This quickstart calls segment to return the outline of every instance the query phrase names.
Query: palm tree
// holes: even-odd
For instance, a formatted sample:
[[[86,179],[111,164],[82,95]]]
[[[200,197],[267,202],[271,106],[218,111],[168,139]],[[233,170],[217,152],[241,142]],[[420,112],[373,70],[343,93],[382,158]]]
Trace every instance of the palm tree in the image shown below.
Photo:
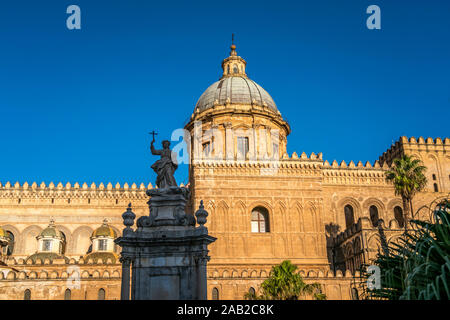
[[[411,224],[415,227],[407,233],[403,234],[397,242],[391,242],[389,250],[390,254],[380,253],[374,263],[380,267],[381,288],[368,291],[368,298],[396,300],[450,300],[450,294],[449,278],[450,266],[450,198],[442,201],[434,208],[434,202],[430,207],[434,218],[429,221],[417,220],[411,220]],[[372,274],[363,271],[363,279],[362,287]]]
[[[426,185],[427,180],[424,174],[426,169],[421,160],[417,159],[412,156],[404,155],[400,158],[394,159],[392,169],[385,172],[386,180],[393,183],[396,195],[402,196],[404,215],[404,219],[405,233],[407,229],[408,217],[413,211],[412,204],[412,200],[416,193],[422,191]]]
[[[256,294],[249,292],[243,297],[250,300],[298,300],[300,296],[306,295],[310,295],[317,300],[325,300],[326,296],[321,291],[321,285],[317,283],[307,284],[304,282],[300,274],[296,272],[297,266],[292,264],[289,260],[285,260],[279,265],[272,267],[272,268],[269,278],[264,281],[261,285],[261,295],[257,296]]]

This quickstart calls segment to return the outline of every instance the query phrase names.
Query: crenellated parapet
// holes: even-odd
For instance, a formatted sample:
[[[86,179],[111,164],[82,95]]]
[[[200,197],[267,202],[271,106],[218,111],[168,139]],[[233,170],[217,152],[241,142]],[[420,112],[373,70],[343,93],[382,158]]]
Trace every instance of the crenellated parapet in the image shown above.
[[[450,139],[448,138],[441,139],[440,137],[434,139],[430,137],[426,138],[420,137],[416,139],[415,137],[411,137],[401,136],[390,148],[379,157],[380,164],[386,163],[391,164],[394,159],[399,157],[404,154],[414,154],[422,152],[433,153],[450,153]]]
[[[348,165],[344,160],[339,163],[335,160],[330,164],[327,160],[323,164],[323,184],[340,185],[387,185],[384,172],[390,168],[386,163],[381,166],[378,160],[374,162],[373,166],[368,160],[364,165],[360,160],[356,165],[352,160]]]
[[[144,205],[148,198],[146,191],[153,188],[151,183],[146,186],[142,183],[139,186],[135,183],[130,184],[126,183],[122,185],[116,183],[113,187],[113,183],[101,183],[97,186],[94,182],[88,186],[87,182],[80,185],[77,181],[74,185],[68,182],[64,186],[61,182],[56,185],[52,182],[48,185],[43,182],[38,185],[35,181],[30,185],[27,181],[21,185],[18,181],[12,185],[9,181],[4,184],[0,183],[0,204],[20,204],[24,205],[28,204],[32,205],[37,203],[42,204],[71,205],[69,204],[82,205],[97,204],[101,201],[101,205],[125,205],[132,201],[142,202]]]
[[[295,152],[290,156],[286,153],[279,159],[272,159],[267,156],[257,160],[227,160],[207,158],[193,161],[193,167],[196,173],[202,175],[206,173],[217,175],[221,175],[236,174],[244,172],[249,175],[260,176],[265,176],[269,175],[274,176],[282,176],[290,174],[299,175],[305,175],[320,176],[323,162],[321,153],[316,154],[313,152],[308,156],[304,151],[300,156]]]
[[[354,237],[355,235],[359,235],[362,231],[366,231],[377,232],[377,228],[373,227],[372,223],[368,217],[362,217],[358,219],[357,223],[353,224],[351,227],[347,228],[342,232],[336,235],[334,239],[335,244],[339,245]],[[383,230],[386,234],[402,232],[405,230],[399,226],[398,221],[393,218],[386,223],[382,220],[380,220],[381,226]]]

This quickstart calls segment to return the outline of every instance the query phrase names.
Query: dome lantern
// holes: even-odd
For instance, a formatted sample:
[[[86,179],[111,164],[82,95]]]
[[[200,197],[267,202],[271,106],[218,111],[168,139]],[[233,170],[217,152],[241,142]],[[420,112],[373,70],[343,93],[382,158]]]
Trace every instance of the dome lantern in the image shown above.
[[[237,55],[236,48],[235,44],[233,42],[230,47],[231,51],[230,52],[230,56],[223,60],[222,64],[223,74],[222,79],[226,77],[242,77],[247,78],[246,71],[246,62],[244,59]]]

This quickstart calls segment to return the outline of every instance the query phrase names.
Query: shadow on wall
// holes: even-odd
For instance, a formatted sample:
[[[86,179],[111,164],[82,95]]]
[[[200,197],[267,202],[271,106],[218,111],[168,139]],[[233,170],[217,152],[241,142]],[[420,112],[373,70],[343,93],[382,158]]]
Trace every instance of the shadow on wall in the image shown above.
[[[340,226],[334,223],[330,223],[326,225],[325,226],[326,241],[327,247],[327,256],[328,260],[331,265],[331,269],[335,272],[336,272],[336,264],[339,259],[338,255],[342,253],[335,251],[339,249],[334,248],[333,244],[333,240],[340,232]]]

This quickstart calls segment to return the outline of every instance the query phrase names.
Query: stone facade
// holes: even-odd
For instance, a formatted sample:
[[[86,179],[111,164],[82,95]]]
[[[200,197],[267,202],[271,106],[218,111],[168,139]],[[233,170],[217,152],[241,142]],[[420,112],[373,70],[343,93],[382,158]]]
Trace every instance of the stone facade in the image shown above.
[[[245,71],[246,62],[238,56],[233,45],[230,55],[223,63],[224,72],[221,79],[210,87],[199,100],[185,129],[190,149],[189,186],[192,197],[188,208],[198,208],[202,199],[209,214],[206,228],[218,240],[209,246],[211,259],[208,265],[208,298],[239,299],[251,288],[256,288],[268,275],[272,266],[288,258],[298,266],[307,281],[320,282],[328,299],[351,299],[359,264],[372,260],[381,246],[376,221],[380,218],[388,241],[393,241],[401,232],[402,202],[384,176],[393,159],[403,154],[411,154],[422,160],[427,168],[428,187],[416,196],[413,203],[414,211],[440,197],[447,197],[450,190],[450,139],[402,137],[374,163],[325,161],[322,154],[286,154],[287,138],[291,129],[267,92],[248,78]],[[120,299],[121,266],[118,261],[84,260],[92,242],[91,236],[105,218],[119,236],[123,227],[121,215],[130,201],[137,218],[149,215],[146,192],[153,186],[91,184],[13,184],[0,184],[0,225],[10,236],[14,245],[9,256],[5,253],[0,275],[0,299],[23,299],[27,289],[31,291],[31,299],[63,299],[75,266],[80,276],[80,286],[71,290],[71,299],[97,299],[103,290],[105,299]],[[55,227],[64,234],[65,247],[63,254],[69,261],[32,261],[28,258],[38,250],[36,237],[45,229],[51,219],[55,220]]]

